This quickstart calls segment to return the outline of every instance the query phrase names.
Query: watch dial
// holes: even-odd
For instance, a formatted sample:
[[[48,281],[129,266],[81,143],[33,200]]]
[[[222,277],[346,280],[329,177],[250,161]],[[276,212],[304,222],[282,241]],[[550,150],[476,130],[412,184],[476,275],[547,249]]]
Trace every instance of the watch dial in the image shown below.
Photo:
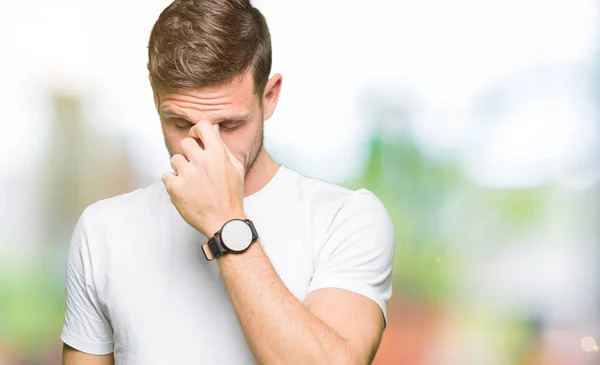
[[[233,220],[226,223],[221,232],[221,240],[226,247],[234,251],[241,251],[246,249],[250,244],[252,240],[252,233],[251,229],[247,223],[241,220]]]

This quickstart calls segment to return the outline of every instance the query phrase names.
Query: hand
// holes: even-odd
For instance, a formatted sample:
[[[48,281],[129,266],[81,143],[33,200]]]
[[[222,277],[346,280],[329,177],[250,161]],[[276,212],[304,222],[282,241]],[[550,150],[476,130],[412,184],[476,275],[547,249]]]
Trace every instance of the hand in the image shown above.
[[[165,173],[162,178],[172,202],[186,222],[209,238],[222,227],[224,223],[233,218],[246,219],[243,209],[244,178],[245,173],[243,164],[233,156],[220,137],[218,124],[213,125],[206,121],[200,121],[190,129],[190,137],[183,139],[181,145],[184,155],[176,154],[171,158],[171,165],[175,172]],[[204,146],[203,150],[196,140],[201,140]]]

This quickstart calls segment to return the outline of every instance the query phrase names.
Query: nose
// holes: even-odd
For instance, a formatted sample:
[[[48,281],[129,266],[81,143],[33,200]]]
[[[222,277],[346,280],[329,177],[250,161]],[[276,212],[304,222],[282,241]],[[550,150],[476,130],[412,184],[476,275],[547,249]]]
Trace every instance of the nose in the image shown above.
[[[201,138],[201,134],[199,130],[197,129],[198,123],[197,123],[190,128],[188,133],[190,138],[191,138],[195,139],[201,148],[204,149],[205,147],[203,142]],[[219,123],[214,123],[210,122],[214,130],[219,138],[220,140]]]

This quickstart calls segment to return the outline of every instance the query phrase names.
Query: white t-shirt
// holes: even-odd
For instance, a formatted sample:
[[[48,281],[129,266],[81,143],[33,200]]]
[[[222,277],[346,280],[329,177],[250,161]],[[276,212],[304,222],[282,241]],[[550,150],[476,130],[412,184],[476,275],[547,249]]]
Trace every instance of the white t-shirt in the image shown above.
[[[66,310],[61,339],[73,348],[92,354],[107,354],[114,351],[116,363],[129,365],[174,364],[254,364],[253,359],[231,305],[216,262],[205,260],[200,247],[207,239],[183,220],[172,204],[161,180],[148,187],[97,202],[85,209],[76,226],[69,247],[66,271]],[[388,213],[378,198],[366,189],[352,190],[316,179],[306,177],[282,165],[264,188],[244,199],[244,211],[254,223],[265,251],[284,284],[299,301],[303,301],[307,294],[319,288],[341,288],[366,296],[378,304],[385,316],[387,302],[391,295],[391,277],[394,249],[394,230]]]

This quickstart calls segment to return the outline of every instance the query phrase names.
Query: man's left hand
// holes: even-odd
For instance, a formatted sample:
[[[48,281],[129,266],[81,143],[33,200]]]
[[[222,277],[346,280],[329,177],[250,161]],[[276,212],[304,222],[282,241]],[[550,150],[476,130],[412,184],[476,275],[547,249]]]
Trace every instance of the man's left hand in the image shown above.
[[[182,140],[181,147],[183,154],[174,154],[170,161],[174,172],[165,173],[162,178],[172,202],[186,222],[209,238],[222,227],[225,222],[234,218],[245,219],[243,208],[244,180],[245,173],[243,164],[233,156],[220,137],[218,124],[213,125],[207,121],[200,121],[190,129],[189,137]],[[197,139],[203,143],[204,149],[199,145]]]

